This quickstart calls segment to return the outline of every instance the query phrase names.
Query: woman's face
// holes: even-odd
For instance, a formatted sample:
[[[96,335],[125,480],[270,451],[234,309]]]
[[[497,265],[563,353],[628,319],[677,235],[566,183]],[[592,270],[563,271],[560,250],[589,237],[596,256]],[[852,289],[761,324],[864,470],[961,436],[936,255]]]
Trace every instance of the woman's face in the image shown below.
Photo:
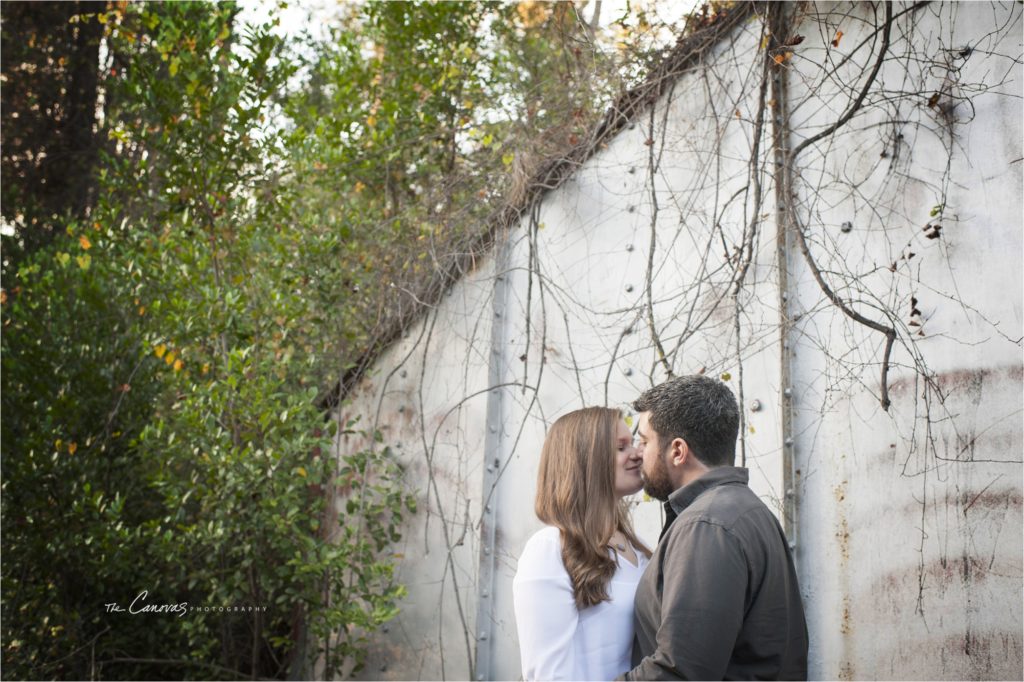
[[[615,479],[615,492],[617,497],[623,497],[637,493],[643,486],[641,475],[641,468],[642,462],[641,453],[634,447],[632,433],[624,420],[619,420],[615,444],[616,452]]]

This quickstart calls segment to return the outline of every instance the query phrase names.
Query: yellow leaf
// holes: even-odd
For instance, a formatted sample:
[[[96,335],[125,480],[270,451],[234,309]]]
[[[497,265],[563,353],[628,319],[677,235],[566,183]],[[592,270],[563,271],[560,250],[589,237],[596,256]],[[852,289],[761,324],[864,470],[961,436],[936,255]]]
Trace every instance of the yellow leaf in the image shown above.
[[[366,125],[371,128],[375,127],[376,123],[376,117],[372,115],[370,115],[366,120]]]
[[[632,416],[628,415],[624,416],[624,420],[628,427],[631,428],[633,427],[633,420]]]
[[[201,371],[204,375],[208,373],[210,368],[210,364],[205,362],[202,366]]]
[[[91,258],[88,254],[84,254],[75,258],[79,266],[83,270],[88,270],[91,264]]]
[[[154,352],[157,358],[162,358],[166,351],[166,347],[164,344],[160,344],[155,347]]]
[[[70,442],[68,445],[68,450],[69,454],[74,455],[77,450],[77,443],[75,442]]]
[[[721,373],[721,377],[722,381],[730,381],[731,379],[731,373],[727,372]]]
[[[652,498],[647,494],[649,493],[644,492],[643,499],[644,502],[648,502],[652,501]]]
[[[305,468],[300,466],[297,469],[298,474],[302,477],[305,478],[307,477],[307,473],[305,469]]]
[[[79,238],[79,243],[82,249],[86,250],[90,249],[92,245],[90,241],[86,236],[87,235],[82,234]]]
[[[62,446],[62,439],[57,439],[55,442],[55,448],[59,451]]]
[[[167,353],[164,359],[167,365],[172,365],[177,355],[173,351],[168,353]]]
[[[146,306],[140,306],[138,309],[138,314],[141,316],[145,315],[146,310]]]
[[[551,9],[549,3],[536,0],[527,0],[518,3],[516,10],[524,27],[529,28],[535,27],[541,25],[547,20],[551,13]]]
[[[753,425],[752,424],[749,428],[749,432],[752,434],[756,433],[755,432],[755,429]]]
[[[183,363],[181,359],[177,359],[174,363],[173,367],[175,371],[179,371],[183,368]]]
[[[180,58],[176,57],[172,58],[169,65],[169,72],[172,77],[175,76],[179,69],[180,63]]]
[[[363,182],[359,181],[357,181],[355,185],[354,190],[357,194],[362,192],[366,187],[366,186]]]
[[[764,49],[768,46],[769,40],[769,36],[765,35],[762,40],[760,45],[760,49]]]

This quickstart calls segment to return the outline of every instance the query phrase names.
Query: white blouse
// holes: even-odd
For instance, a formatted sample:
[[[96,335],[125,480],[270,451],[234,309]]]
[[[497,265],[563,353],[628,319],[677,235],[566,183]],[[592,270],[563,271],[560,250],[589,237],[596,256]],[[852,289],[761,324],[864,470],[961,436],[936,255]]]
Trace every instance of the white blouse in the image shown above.
[[[530,538],[521,554],[513,584],[514,607],[520,646],[523,680],[611,680],[631,669],[631,654],[634,631],[634,596],[638,582],[648,562],[646,557],[637,550],[638,566],[617,555],[618,567],[608,586],[609,600],[577,611],[569,576],[562,561],[560,530],[553,527],[545,527]]]

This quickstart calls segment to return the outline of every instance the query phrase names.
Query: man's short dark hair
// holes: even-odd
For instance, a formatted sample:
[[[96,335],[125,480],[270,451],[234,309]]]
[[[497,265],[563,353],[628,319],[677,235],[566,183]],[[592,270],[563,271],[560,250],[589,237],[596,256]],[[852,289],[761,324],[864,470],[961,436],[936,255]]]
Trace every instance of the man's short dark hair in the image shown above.
[[[729,466],[734,464],[739,421],[738,407],[734,394],[722,381],[702,375],[687,375],[671,379],[644,392],[631,406],[638,412],[649,412],[648,423],[657,433],[660,447],[665,448],[674,438],[682,438],[700,461],[708,467]]]

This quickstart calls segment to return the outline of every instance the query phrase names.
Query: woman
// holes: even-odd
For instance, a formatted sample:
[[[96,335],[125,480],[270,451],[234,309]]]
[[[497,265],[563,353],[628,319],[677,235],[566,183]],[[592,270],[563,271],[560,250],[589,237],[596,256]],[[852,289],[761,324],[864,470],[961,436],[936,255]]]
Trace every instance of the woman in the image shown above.
[[[641,490],[640,457],[634,445],[631,432],[618,410],[594,407],[568,413],[557,420],[549,430],[541,453],[535,509],[538,518],[548,526],[532,536],[521,554],[513,586],[514,603],[524,680],[609,680],[631,669],[633,631],[633,603],[636,586],[650,557],[650,551],[639,541],[632,528],[624,498]]]

